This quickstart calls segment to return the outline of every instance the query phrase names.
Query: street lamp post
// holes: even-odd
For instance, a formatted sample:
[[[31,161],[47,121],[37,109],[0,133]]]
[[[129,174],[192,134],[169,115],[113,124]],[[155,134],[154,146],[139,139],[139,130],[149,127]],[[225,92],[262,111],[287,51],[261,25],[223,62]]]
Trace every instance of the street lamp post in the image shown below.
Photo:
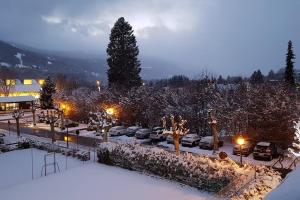
[[[239,144],[240,148],[240,164],[242,167],[242,145],[243,145],[245,141],[242,135],[240,135],[237,139],[237,144]]]
[[[104,127],[104,141],[107,142],[108,140],[108,130],[112,124],[113,123],[113,119],[112,118],[114,113],[114,109],[113,108],[109,108],[105,110],[105,111],[107,115],[105,115],[105,121],[103,122],[105,122],[103,129]],[[107,124],[108,122],[109,117],[111,121],[109,124]]]

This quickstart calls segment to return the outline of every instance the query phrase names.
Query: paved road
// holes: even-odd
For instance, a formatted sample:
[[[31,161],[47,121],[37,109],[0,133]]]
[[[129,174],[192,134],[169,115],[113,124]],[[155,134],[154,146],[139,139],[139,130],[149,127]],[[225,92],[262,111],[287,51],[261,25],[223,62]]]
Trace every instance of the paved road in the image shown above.
[[[46,138],[52,138],[52,134],[51,131],[38,128],[34,128],[26,127],[25,124],[20,124],[20,128],[21,136],[23,132],[24,133],[29,135],[33,135]],[[69,134],[69,141],[72,142],[77,143],[77,138],[78,140],[78,144],[87,146],[92,147],[96,144],[100,142],[100,139],[88,137],[78,136]],[[63,133],[55,132],[55,136],[56,140],[64,141],[64,136],[68,135],[65,133]],[[0,129],[9,130],[8,125],[9,124],[0,122]],[[15,124],[11,124],[10,126],[10,130],[14,132],[16,132],[16,128]]]

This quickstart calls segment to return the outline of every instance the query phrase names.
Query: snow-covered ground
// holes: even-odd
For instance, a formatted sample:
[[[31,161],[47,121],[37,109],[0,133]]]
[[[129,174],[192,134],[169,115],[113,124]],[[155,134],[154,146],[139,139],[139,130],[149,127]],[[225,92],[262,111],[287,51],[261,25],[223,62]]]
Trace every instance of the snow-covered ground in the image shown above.
[[[78,126],[74,127],[72,127],[68,128],[69,133],[72,134],[72,132],[76,131],[77,130],[82,130],[87,128],[87,125],[85,124],[79,124]],[[36,123],[36,126],[34,128],[39,128],[42,129],[46,130],[50,130],[50,124],[42,123]],[[67,132],[67,129],[62,130],[58,127],[54,127],[56,128],[54,129],[56,132],[60,132],[62,133]],[[32,122],[31,124],[30,124],[27,126],[33,128]]]
[[[33,167],[33,176],[35,180],[41,177],[42,168],[44,164],[44,156],[48,152],[35,149],[27,149],[25,150],[17,150],[5,153],[0,153],[0,195],[1,193],[1,189],[28,182],[32,180],[32,165]],[[66,157],[61,154],[55,154],[58,165],[61,173],[66,170],[66,162],[68,169],[84,165],[82,161],[70,157]],[[47,169],[48,173],[53,173],[54,169],[53,166],[49,166]],[[47,162],[53,162],[53,156],[49,156]],[[31,164],[33,160],[33,165]]]
[[[285,199],[290,200],[299,200],[300,198],[299,185],[300,187],[300,169],[299,165],[296,169],[289,174],[287,176],[278,187],[268,194],[265,199],[268,200],[281,200]]]
[[[15,123],[15,122],[14,118],[13,118],[11,113],[1,113],[0,116],[0,121],[2,122],[6,122],[6,124],[9,119],[11,123]],[[32,122],[32,114],[31,112],[28,112],[24,113],[24,115],[21,119],[21,122],[23,122],[23,120],[27,122],[30,121]]]
[[[197,200],[210,199],[214,198],[212,194],[202,192],[190,187],[181,185],[177,183],[118,168],[90,162],[83,164],[84,162],[68,157],[67,161],[68,169],[66,172],[66,157],[60,154],[56,154],[57,161],[61,171],[47,176],[41,176],[42,168],[44,161],[44,156],[48,152],[34,149],[27,149],[25,150],[17,150],[10,152],[0,154],[0,195],[1,199],[10,200],[28,199],[33,200],[54,200],[52,199],[61,200],[70,199],[75,200],[90,199],[109,199],[113,200],[126,199],[137,200],[141,199],[148,200],[159,199],[186,200],[190,199]],[[32,157],[33,152],[33,162],[34,180],[32,180]],[[53,172],[53,168],[49,167],[48,170]]]

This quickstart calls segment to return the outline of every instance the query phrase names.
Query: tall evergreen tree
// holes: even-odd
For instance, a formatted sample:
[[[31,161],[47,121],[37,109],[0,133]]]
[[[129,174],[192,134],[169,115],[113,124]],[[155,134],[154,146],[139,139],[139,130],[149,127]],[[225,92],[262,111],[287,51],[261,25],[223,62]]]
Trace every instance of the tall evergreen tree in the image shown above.
[[[289,41],[288,44],[288,48],[286,56],[286,66],[285,70],[284,79],[285,83],[289,85],[290,86],[295,86],[294,68],[294,62],[295,56],[293,52],[293,48],[292,41]]]
[[[271,80],[276,79],[276,75],[274,71],[272,70],[270,70],[268,74],[268,79]]]
[[[108,72],[108,78],[109,86],[119,87],[123,88],[128,89],[135,86],[139,86],[143,83],[139,74],[141,70],[140,66],[140,62],[138,59],[139,50],[137,44],[136,39],[133,33],[133,30],[130,24],[122,17],[116,21],[111,31],[110,37],[110,41],[108,45],[107,50],[108,57],[107,62],[109,67]]]
[[[261,72],[260,70],[256,70],[258,71],[253,71],[255,72],[251,75],[250,80],[250,82],[253,84],[259,84],[264,82],[264,77]]]
[[[40,100],[41,108],[44,109],[50,109],[54,108],[53,99],[53,94],[55,94],[56,90],[56,88],[55,83],[50,79],[52,78],[48,77],[47,78],[42,86],[42,89],[40,93]]]

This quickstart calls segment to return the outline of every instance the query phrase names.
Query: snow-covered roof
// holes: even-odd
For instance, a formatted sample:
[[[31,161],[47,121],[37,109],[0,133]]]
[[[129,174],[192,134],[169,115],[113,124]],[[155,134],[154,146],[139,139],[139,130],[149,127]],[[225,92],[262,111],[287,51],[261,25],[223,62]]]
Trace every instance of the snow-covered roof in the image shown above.
[[[20,80],[16,80],[16,85],[12,86],[11,88],[11,92],[39,92],[41,88],[39,84],[38,84],[36,80],[32,79],[32,84],[23,84]]]
[[[260,142],[256,145],[261,146],[270,146],[270,142]]]
[[[20,102],[35,101],[36,99],[36,98],[32,96],[10,96],[8,97],[0,97],[0,103],[9,103],[7,102],[12,103]]]

